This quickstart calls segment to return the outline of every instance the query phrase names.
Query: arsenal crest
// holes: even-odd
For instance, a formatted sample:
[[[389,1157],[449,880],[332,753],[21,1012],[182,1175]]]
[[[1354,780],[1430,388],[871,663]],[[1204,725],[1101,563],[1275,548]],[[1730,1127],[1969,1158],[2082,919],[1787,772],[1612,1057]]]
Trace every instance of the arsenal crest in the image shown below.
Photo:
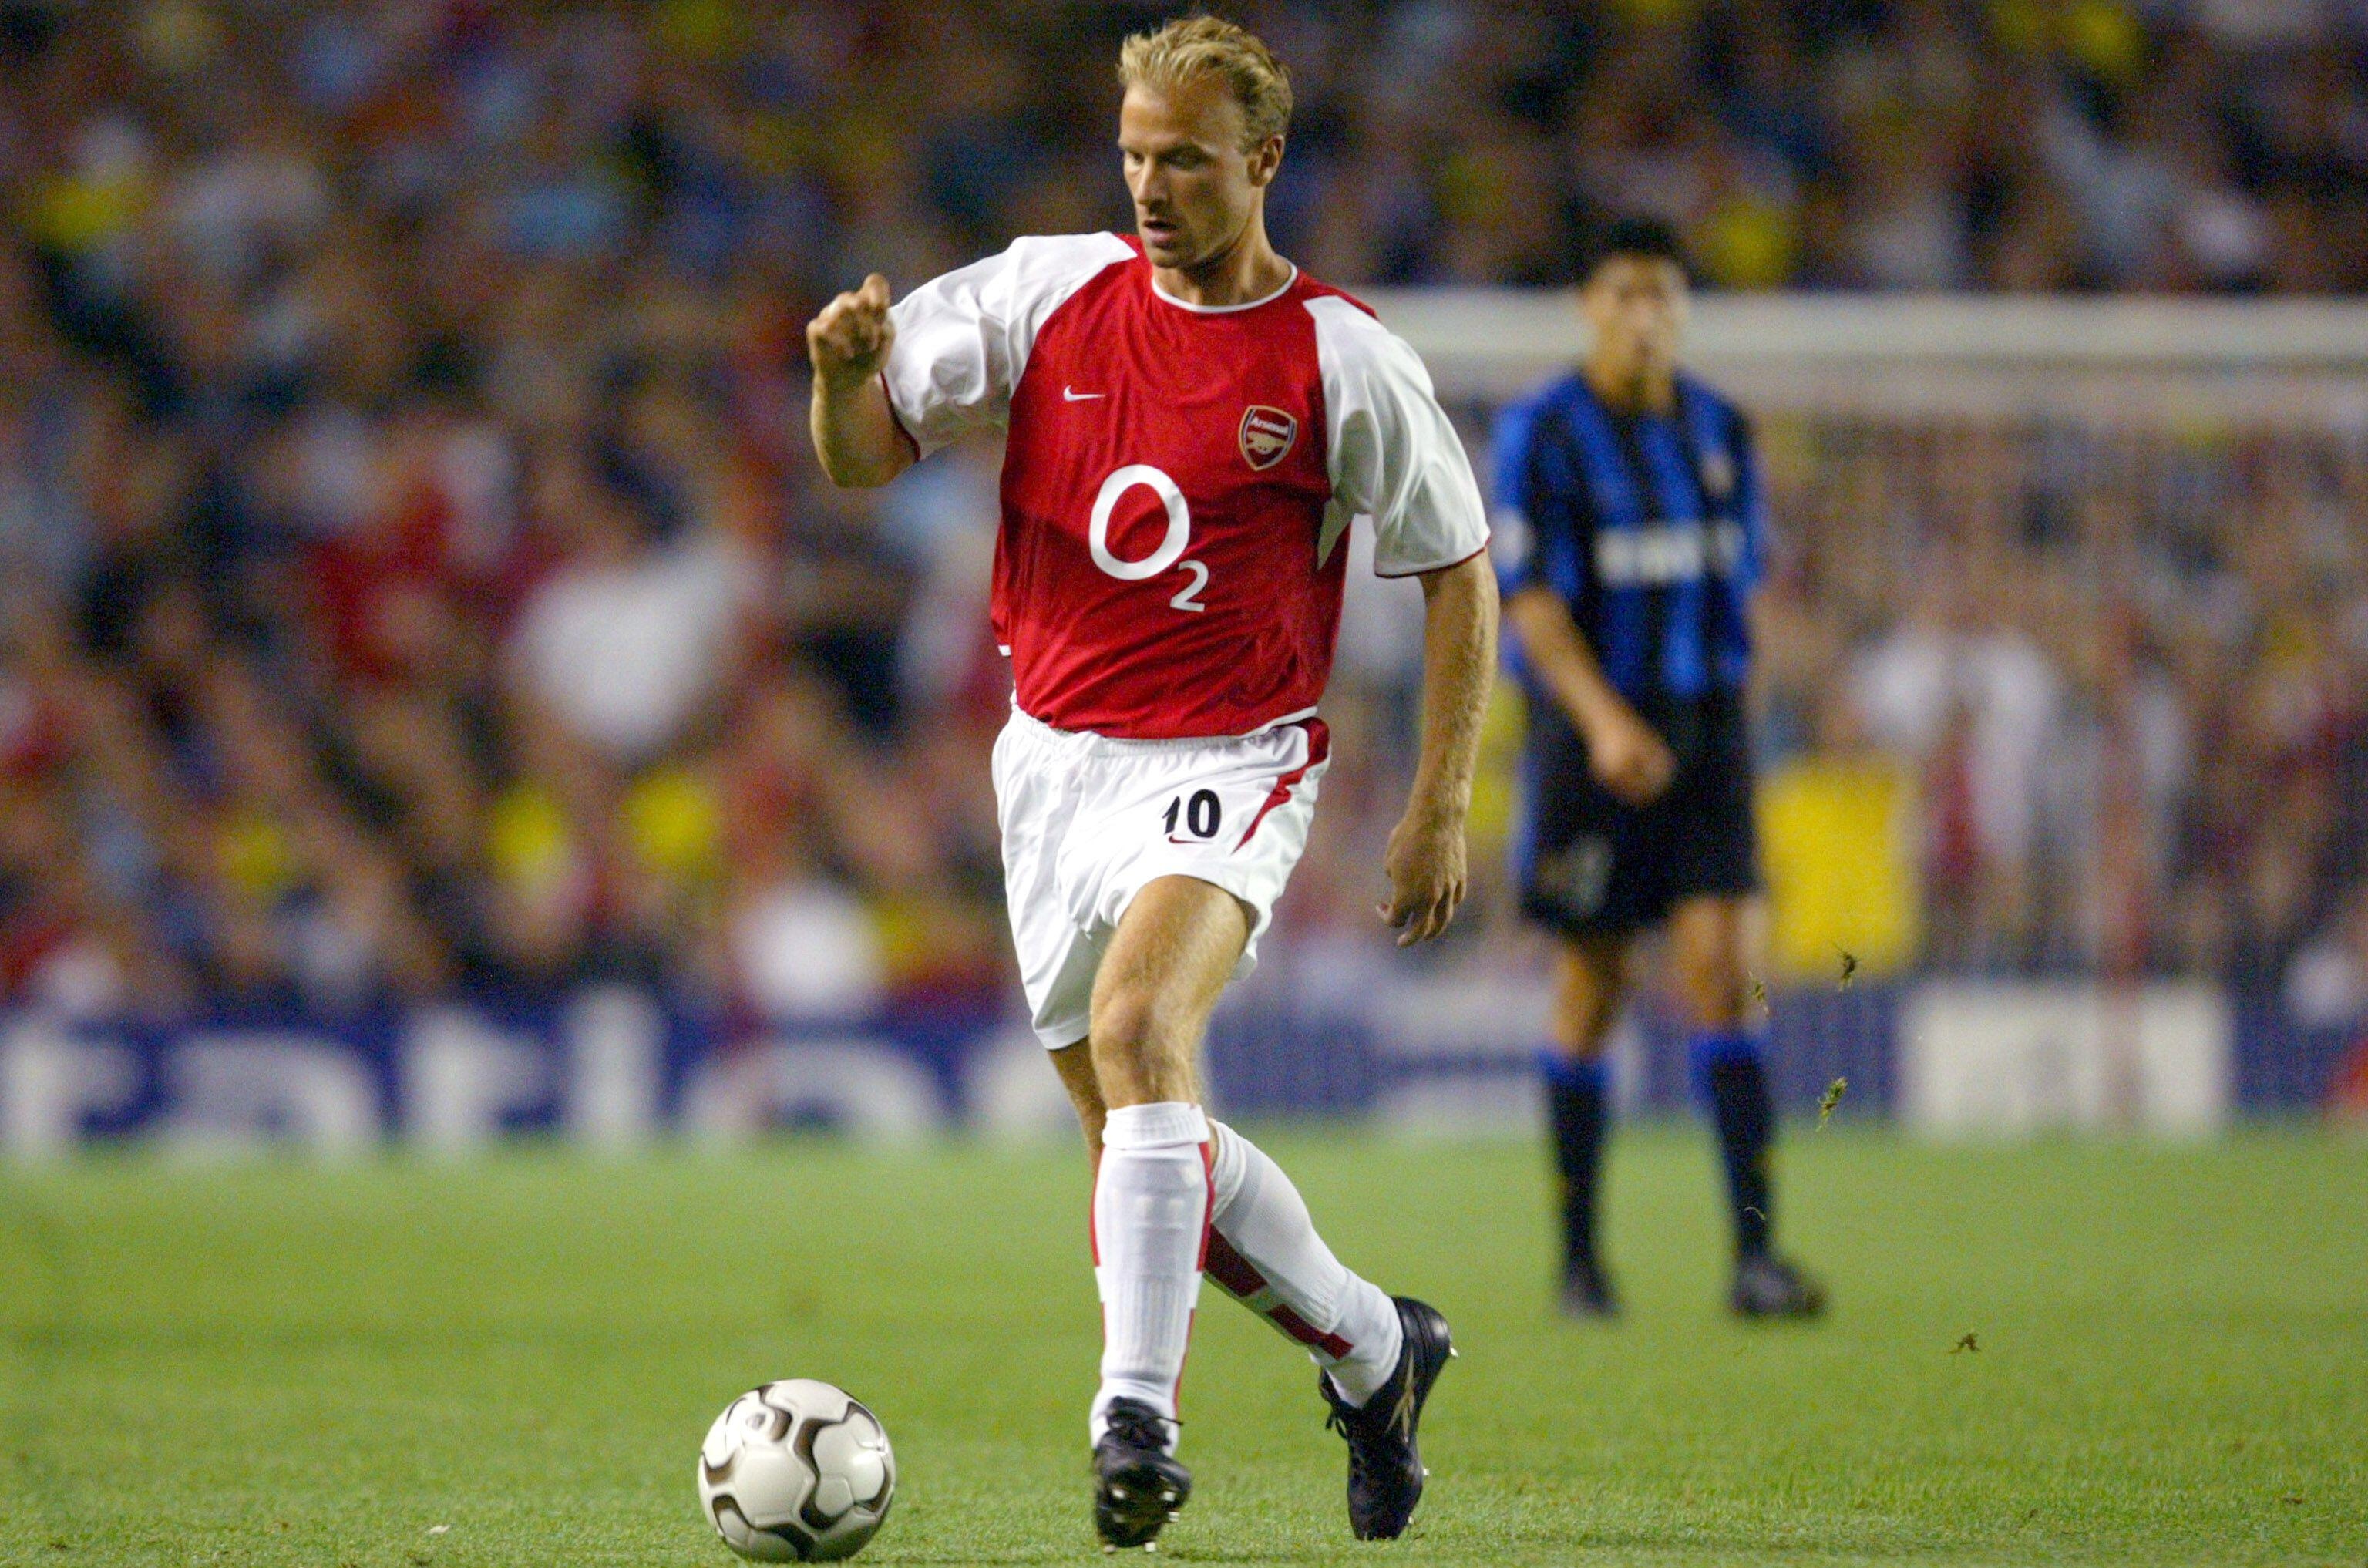
[[[1267,405],[1249,405],[1245,411],[1238,432],[1241,453],[1253,471],[1262,471],[1277,464],[1289,453],[1295,440],[1298,421],[1292,415]]]

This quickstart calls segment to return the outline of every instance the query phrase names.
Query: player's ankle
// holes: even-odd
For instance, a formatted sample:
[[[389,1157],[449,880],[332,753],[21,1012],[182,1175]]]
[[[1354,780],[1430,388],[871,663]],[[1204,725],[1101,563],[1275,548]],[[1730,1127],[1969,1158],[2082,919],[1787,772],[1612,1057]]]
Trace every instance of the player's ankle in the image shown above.
[[[1088,1434],[1089,1445],[1099,1446],[1110,1429],[1111,1408],[1123,1400],[1147,1408],[1157,1419],[1162,1435],[1164,1451],[1174,1452],[1178,1442],[1179,1425],[1173,1392],[1140,1379],[1104,1379],[1089,1413]]]

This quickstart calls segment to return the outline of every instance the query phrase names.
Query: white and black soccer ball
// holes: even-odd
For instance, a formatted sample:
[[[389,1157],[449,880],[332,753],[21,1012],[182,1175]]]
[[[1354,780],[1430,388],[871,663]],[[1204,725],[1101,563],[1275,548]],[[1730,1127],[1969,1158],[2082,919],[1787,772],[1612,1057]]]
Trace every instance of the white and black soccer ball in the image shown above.
[[[701,1447],[698,1487],[703,1510],[726,1544],[744,1557],[765,1562],[831,1561],[850,1557],[870,1540],[887,1515],[895,1484],[894,1460],[884,1427],[869,1409],[830,1383],[803,1379],[768,1382],[734,1400],[712,1426]]]

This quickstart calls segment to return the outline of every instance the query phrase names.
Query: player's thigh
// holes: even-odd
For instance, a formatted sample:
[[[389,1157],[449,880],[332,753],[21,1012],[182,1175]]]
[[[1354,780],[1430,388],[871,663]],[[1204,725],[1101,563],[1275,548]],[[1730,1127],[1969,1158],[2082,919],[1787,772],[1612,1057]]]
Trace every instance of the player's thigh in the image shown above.
[[[1623,933],[1600,932],[1563,938],[1555,946],[1552,1026],[1555,1051],[1566,1058],[1584,1061],[1600,1058],[1626,993],[1628,951],[1631,938]]]
[[[1605,799],[1583,813],[1567,813],[1539,835],[1535,852],[1520,878],[1520,899],[1523,915],[1567,942],[1592,944],[1608,941],[1622,945],[1662,921],[1669,905],[1668,862],[1652,814]]]
[[[1089,1037],[1101,1099],[1110,1108],[1169,1098],[1198,1099],[1194,1062],[1206,1023],[1245,949],[1250,932],[1250,914],[1235,895],[1209,882],[1187,876],[1162,876],[1147,883],[1131,899],[1104,955],[1094,987]]]
[[[1753,898],[1747,894],[1697,894],[1678,901],[1668,922],[1670,961],[1677,990],[1690,1023],[1701,1028],[1731,1028],[1742,1022],[1752,964],[1751,945],[1756,926]]]
[[[1693,743],[1668,793],[1656,810],[1656,835],[1665,864],[1668,907],[1703,899],[1747,899],[1759,891],[1754,770],[1746,722],[1738,704],[1725,700],[1692,710],[1691,726]]]
[[[1592,778],[1582,744],[1559,722],[1541,722],[1533,731],[1524,766],[1523,834],[1516,866],[1520,907],[1526,916],[1567,941],[1589,942],[1607,937],[1626,938],[1657,921],[1666,909],[1664,858],[1656,852],[1655,811],[1632,807],[1613,797]]]
[[[1080,1044],[1087,1037],[1091,988],[1106,933],[1095,930],[1081,905],[1081,892],[1064,879],[1066,850],[1076,832],[1076,779],[1085,761],[1043,727],[1016,713],[996,743],[992,766],[1004,865],[1007,913],[1032,1028],[1049,1051]]]
[[[1739,709],[1714,709],[1697,756],[1675,788],[1666,809],[1670,952],[1676,989],[1691,1023],[1702,1028],[1729,1028],[1742,1021],[1752,960],[1753,911],[1759,887],[1752,767]]]

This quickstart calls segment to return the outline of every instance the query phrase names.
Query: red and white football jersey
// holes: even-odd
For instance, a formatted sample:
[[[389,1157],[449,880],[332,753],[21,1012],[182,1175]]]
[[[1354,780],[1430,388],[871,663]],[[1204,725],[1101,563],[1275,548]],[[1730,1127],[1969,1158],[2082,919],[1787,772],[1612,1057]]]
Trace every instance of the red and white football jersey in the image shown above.
[[[1242,735],[1313,712],[1334,658],[1350,519],[1372,518],[1379,574],[1403,576],[1454,565],[1486,547],[1485,511],[1464,452],[1417,357],[1355,300],[1301,273],[1267,300],[1227,308],[1193,307],[1160,292],[1135,241],[1107,233],[1019,240],[1006,252],[916,288],[891,309],[897,336],[882,376],[892,409],[922,457],[973,431],[1008,431],[992,605],[996,639],[1014,657],[1018,706],[1054,728],[1139,739]]]

